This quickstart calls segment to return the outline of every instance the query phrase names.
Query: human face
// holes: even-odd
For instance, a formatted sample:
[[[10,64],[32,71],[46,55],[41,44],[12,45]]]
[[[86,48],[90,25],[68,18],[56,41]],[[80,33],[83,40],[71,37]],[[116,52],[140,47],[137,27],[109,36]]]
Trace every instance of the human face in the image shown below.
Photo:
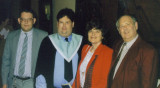
[[[93,28],[92,29],[88,31],[88,39],[90,43],[91,41],[92,45],[99,44],[101,43],[103,38],[102,33],[100,30]]]
[[[31,30],[33,26],[33,23],[34,25],[36,21],[35,17],[34,19],[32,13],[28,12],[23,12],[22,11],[21,16],[22,17],[18,18],[19,25],[20,24],[23,31],[27,32]]]
[[[132,18],[129,16],[124,16],[122,17],[121,17],[119,21],[119,25],[118,29],[121,36],[125,42],[128,42],[135,38],[137,34],[138,24],[137,22],[133,22]]]
[[[74,27],[74,22],[73,22],[66,16],[65,16],[60,19],[59,20],[57,23],[58,31],[59,35],[64,36],[62,37],[67,37],[71,35],[73,27]]]

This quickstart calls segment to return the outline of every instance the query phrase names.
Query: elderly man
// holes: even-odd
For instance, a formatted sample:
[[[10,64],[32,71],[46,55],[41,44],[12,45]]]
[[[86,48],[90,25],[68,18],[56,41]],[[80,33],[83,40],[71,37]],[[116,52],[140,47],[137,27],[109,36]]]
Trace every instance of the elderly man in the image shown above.
[[[156,50],[151,45],[147,43],[143,40],[140,37],[137,33],[138,27],[138,23],[134,17],[129,15],[122,15],[118,20],[116,24],[118,30],[123,40],[116,43],[116,44],[114,47],[114,52],[113,56],[112,67],[110,71],[108,88],[155,88],[157,83],[157,73],[158,59]]]

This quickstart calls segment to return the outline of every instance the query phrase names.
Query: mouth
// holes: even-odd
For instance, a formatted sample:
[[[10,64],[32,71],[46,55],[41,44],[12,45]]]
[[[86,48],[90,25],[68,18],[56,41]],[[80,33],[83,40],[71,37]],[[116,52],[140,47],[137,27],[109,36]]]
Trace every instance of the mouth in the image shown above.
[[[24,27],[28,27],[30,25],[24,25]]]
[[[96,39],[98,37],[91,37],[91,39]]]
[[[129,31],[124,31],[124,34],[129,34]]]

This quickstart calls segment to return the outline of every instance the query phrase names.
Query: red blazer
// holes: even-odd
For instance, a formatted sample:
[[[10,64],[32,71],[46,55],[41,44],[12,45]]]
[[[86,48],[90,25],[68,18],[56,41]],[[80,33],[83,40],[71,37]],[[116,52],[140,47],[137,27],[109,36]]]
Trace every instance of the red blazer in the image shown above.
[[[110,48],[102,44],[101,43],[95,51],[92,57],[87,66],[86,72],[86,76],[84,86],[84,88],[105,88],[107,87],[107,83],[108,75],[110,69],[111,61],[113,50]],[[82,55],[81,55],[82,57],[78,68],[77,75],[72,87],[74,88],[78,88],[82,87],[80,85],[80,68],[81,64],[86,56],[86,55],[88,52],[88,50],[92,47],[88,45],[85,45],[82,50]]]
[[[139,37],[138,38],[128,51],[123,60],[122,61],[122,62],[116,73],[114,78],[112,82],[111,88],[156,88],[157,81],[158,77],[157,75],[158,67],[158,59],[156,50],[149,44],[144,41]],[[112,67],[114,63],[118,52],[119,52],[120,47],[122,43],[123,42],[119,42],[114,48],[113,58],[112,65]],[[111,82],[111,80],[108,81]],[[111,84],[110,82],[109,84]]]

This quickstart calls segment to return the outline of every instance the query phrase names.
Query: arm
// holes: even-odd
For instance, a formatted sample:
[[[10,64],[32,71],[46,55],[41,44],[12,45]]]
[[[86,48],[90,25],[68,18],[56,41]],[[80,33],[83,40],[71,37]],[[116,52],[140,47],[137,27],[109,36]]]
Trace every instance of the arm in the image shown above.
[[[97,59],[101,59],[101,62],[99,63],[100,67],[99,65],[98,69],[103,69],[101,70],[100,71],[97,75],[100,75],[98,79],[94,79],[97,80],[96,84],[92,85],[95,86],[92,88],[106,88],[107,87],[107,83],[109,82],[107,82],[110,69],[111,65],[112,57],[113,50],[106,50],[104,51],[103,49],[103,54],[102,55],[104,56],[101,56]]]
[[[6,83],[5,86],[4,84],[2,88],[7,88],[7,87]]]
[[[52,88],[49,86],[54,86],[52,85],[53,83],[53,73],[54,73],[52,68],[55,68],[53,67],[54,65],[54,61],[55,53],[56,51],[51,42],[49,38],[47,37],[45,38],[44,38],[42,42],[40,47],[37,61],[35,73],[35,77],[34,78],[38,77],[39,75],[43,75],[45,77],[47,85],[47,88]]]
[[[10,63],[11,60],[10,59],[11,52],[10,54],[11,50],[10,49],[10,44],[13,44],[11,43],[10,42],[10,36],[9,36],[6,41],[4,49],[4,51],[2,59],[2,70],[1,68],[2,76],[2,83],[4,86],[5,88],[7,85],[7,81],[9,73],[10,65],[11,61]]]
[[[158,56],[156,51],[152,49],[153,50],[149,50],[145,51],[147,50],[143,51],[146,53],[143,53],[142,60],[142,68],[140,69],[142,69],[141,73],[142,87],[145,88],[156,88],[157,84],[156,86],[158,77],[157,74],[158,76]]]
[[[36,79],[36,83],[35,84],[36,88],[47,88],[47,86],[46,81],[43,75],[39,75]]]

